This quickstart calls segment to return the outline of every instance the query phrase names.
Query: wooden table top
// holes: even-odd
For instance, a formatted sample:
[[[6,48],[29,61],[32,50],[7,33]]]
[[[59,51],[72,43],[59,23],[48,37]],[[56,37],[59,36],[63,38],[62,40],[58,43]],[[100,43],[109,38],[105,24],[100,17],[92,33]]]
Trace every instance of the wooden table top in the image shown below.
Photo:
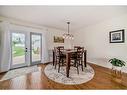
[[[66,54],[67,53],[73,53],[78,51],[74,49],[64,49],[62,50],[61,51],[61,52]],[[82,51],[85,52],[87,50]],[[53,49],[53,51],[54,51],[54,50]]]

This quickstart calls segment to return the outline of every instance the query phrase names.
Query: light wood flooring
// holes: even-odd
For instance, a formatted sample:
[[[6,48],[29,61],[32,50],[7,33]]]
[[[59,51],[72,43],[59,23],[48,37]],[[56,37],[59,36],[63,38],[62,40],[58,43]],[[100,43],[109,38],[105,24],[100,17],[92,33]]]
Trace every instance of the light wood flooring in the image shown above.
[[[65,90],[65,89],[69,90],[71,89],[75,90],[92,89],[127,89],[127,74],[122,74],[122,79],[121,77],[120,81],[114,81],[116,80],[112,77],[111,70],[111,69],[106,68],[92,64],[88,63],[88,64],[92,66],[95,71],[95,75],[93,79],[90,81],[86,83],[78,85],[65,85],[57,83],[47,78],[44,73],[44,69],[46,65],[47,64],[43,65],[45,64],[38,65],[39,71],[37,72],[32,73],[18,77],[17,77],[13,79],[8,80],[0,82],[0,89],[43,89],[41,90],[48,89],[56,90],[58,89]],[[3,73],[4,74],[0,74],[0,78],[5,74]]]

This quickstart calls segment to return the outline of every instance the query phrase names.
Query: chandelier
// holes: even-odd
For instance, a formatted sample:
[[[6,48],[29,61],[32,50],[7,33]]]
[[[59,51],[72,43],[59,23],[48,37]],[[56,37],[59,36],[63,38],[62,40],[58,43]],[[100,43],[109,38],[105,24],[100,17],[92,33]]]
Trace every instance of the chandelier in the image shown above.
[[[68,33],[64,33],[63,36],[64,39],[74,39],[74,36],[73,35],[69,33],[69,26],[70,22],[67,22],[68,26]]]

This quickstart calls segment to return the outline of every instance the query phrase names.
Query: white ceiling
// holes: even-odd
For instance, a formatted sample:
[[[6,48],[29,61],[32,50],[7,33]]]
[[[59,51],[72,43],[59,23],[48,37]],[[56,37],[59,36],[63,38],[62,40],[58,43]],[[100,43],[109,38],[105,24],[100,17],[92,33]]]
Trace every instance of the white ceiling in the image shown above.
[[[3,16],[19,20],[25,21],[36,24],[41,25],[48,27],[56,28],[64,30],[67,29],[67,25],[66,22],[69,21],[71,22],[71,30],[79,29],[79,28],[83,27],[100,22],[117,16],[122,15],[126,13],[127,13],[127,6],[0,6],[0,15]]]

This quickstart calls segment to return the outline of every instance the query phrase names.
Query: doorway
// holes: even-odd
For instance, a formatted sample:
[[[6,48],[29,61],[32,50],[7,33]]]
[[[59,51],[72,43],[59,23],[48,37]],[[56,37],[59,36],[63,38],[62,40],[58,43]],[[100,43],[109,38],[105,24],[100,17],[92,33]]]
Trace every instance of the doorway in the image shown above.
[[[22,32],[18,31],[14,32],[15,31],[11,32],[11,69],[22,67],[32,65],[37,64],[41,62],[42,54],[42,35],[39,33],[32,33],[34,32],[29,33],[21,31]]]

